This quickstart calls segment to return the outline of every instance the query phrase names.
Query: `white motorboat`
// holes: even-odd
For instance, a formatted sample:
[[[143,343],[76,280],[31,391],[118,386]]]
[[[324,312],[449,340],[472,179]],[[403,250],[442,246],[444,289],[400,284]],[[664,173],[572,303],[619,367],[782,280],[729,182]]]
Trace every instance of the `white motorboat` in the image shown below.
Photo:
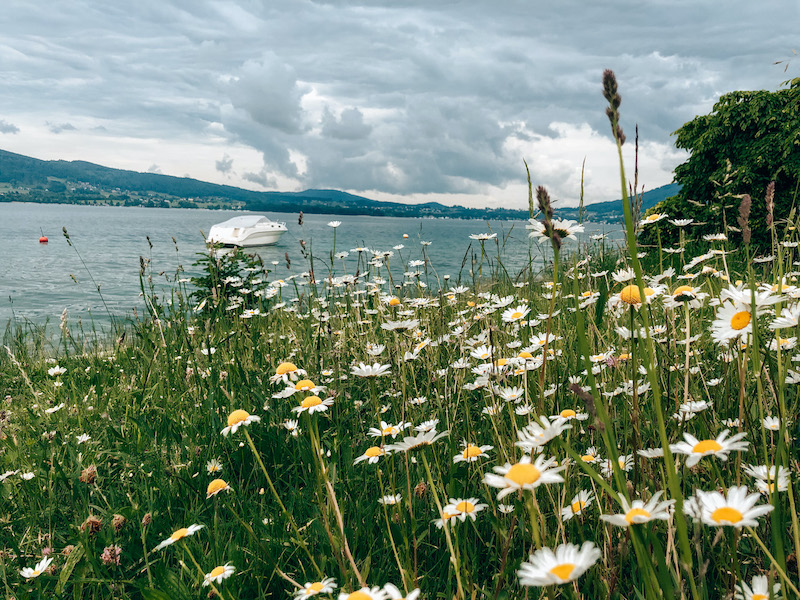
[[[212,226],[207,237],[207,243],[221,244],[226,246],[244,247],[272,245],[277,243],[279,239],[287,230],[285,223],[273,221],[263,216],[257,215],[246,215],[232,218],[226,221]]]

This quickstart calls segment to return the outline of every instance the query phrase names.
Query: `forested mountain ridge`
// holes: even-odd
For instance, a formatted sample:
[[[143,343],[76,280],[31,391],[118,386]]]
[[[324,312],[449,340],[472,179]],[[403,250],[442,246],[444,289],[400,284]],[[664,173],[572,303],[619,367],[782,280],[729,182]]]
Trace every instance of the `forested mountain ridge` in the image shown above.
[[[527,219],[528,211],[500,208],[468,208],[437,203],[409,204],[378,201],[341,191],[312,189],[296,192],[255,191],[183,177],[116,169],[84,161],[43,160],[0,150],[0,201],[15,201],[172,207],[233,208],[255,211],[320,213],[325,214],[355,214],[383,216],[471,218],[476,219]],[[586,219],[598,221],[614,221],[622,216],[621,200],[586,205]],[[643,211],[677,191],[674,183],[644,194]],[[577,218],[577,208],[556,208],[557,217]]]

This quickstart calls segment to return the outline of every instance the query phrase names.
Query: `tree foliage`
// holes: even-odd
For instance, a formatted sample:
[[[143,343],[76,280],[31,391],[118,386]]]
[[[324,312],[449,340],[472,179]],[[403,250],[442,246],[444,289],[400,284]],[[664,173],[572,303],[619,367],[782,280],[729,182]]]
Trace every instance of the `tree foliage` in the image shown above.
[[[786,88],[775,91],[736,91],[721,96],[710,114],[696,117],[676,131],[676,146],[691,152],[689,159],[675,169],[675,181],[682,186],[679,193],[660,204],[655,210],[666,212],[673,218],[693,218],[700,224],[692,230],[698,235],[721,232],[725,226],[736,225],[740,198],[747,193],[753,198],[750,225],[753,232],[753,243],[766,248],[771,241],[766,222],[765,190],[771,181],[775,181],[774,218],[777,225],[788,217],[797,200],[800,177],[800,78],[791,81]]]

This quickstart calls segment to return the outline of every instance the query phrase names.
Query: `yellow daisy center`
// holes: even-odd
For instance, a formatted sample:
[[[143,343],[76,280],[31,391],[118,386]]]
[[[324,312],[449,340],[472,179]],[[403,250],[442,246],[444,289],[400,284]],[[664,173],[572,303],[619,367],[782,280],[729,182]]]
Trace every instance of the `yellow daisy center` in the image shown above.
[[[722,450],[722,446],[714,440],[703,440],[694,446],[692,450],[693,453],[717,452]]]
[[[585,454],[587,455],[584,455],[580,458],[585,462],[591,462],[596,459],[594,455]]]
[[[690,293],[693,292],[693,288],[691,286],[687,285],[682,285],[675,289],[672,293],[673,297],[679,297],[688,292]]]
[[[763,594],[758,594],[754,593],[751,597],[751,600],[768,600],[768,596]]]
[[[188,528],[181,528],[173,533],[170,537],[173,541],[177,541],[188,535],[189,531]]]
[[[574,410],[570,409],[566,409],[566,410],[561,411],[560,416],[565,419],[570,418],[574,418],[578,415],[577,414]]]
[[[520,358],[528,359],[533,358],[533,355],[529,352],[525,351],[521,351],[523,352],[520,352],[519,357]]]
[[[711,519],[720,524],[723,520],[734,524],[740,522],[743,518],[742,513],[737,509],[730,507],[722,507],[715,510],[711,515]]]
[[[383,451],[380,447],[374,446],[369,448],[365,451],[365,456],[372,458],[373,457],[377,457],[383,455]]]
[[[468,301],[466,306],[473,307],[475,306],[475,302],[473,301]]]
[[[586,503],[582,501],[576,501],[571,504],[571,509],[574,515],[575,514],[576,514],[583,510],[583,509],[586,505]]]
[[[511,467],[505,477],[520,486],[535,483],[541,475],[540,471],[533,465],[528,463],[517,463]]]
[[[307,379],[305,379],[297,382],[295,386],[295,390],[302,391],[311,389],[315,387],[313,382]]]
[[[476,457],[482,454],[482,452],[480,448],[476,446],[469,444],[465,449],[462,454],[463,458],[467,459]]]
[[[518,319],[522,317],[523,315],[523,313],[519,311],[516,311],[512,313],[511,318],[514,319]]]
[[[240,423],[244,421],[250,417],[250,414],[243,410],[239,409],[232,412],[229,416],[227,420],[227,426],[231,427]]]
[[[629,285],[622,289],[619,296],[620,300],[625,303],[632,305],[641,303],[641,299],[640,292],[638,287],[634,285]]]
[[[276,374],[281,375],[292,372],[297,370],[297,366],[290,362],[284,362],[279,365],[276,370]]]
[[[627,512],[625,516],[625,520],[630,524],[633,524],[633,520],[635,516],[650,517],[650,513],[642,508],[633,508]]]
[[[317,396],[309,396],[300,403],[303,408],[310,408],[322,404],[322,400]]]
[[[224,480],[220,479],[215,479],[210,482],[207,488],[207,495],[210,496],[228,488],[228,484]]]
[[[507,359],[503,358],[496,360],[496,366],[505,366],[506,362],[507,364]]]
[[[660,215],[658,214],[650,214],[652,215],[648,215],[645,219],[645,221],[650,222],[658,220]]]
[[[365,593],[360,591],[356,591],[348,595],[346,600],[371,600],[371,597]]]
[[[38,570],[34,570],[32,574],[33,577],[37,577],[41,574],[40,570],[36,569]]]
[[[575,567],[575,564],[571,563],[565,563],[556,566],[552,568],[549,572],[565,582],[568,581],[571,574]]]
[[[747,311],[740,311],[735,314],[731,317],[730,324],[731,328],[737,331],[744,329],[750,323],[751,319],[751,314]]]
[[[472,513],[475,509],[475,505],[468,501],[461,501],[456,506],[456,510],[462,513]]]
[[[581,298],[587,298],[591,296],[592,296],[593,292],[591,290],[587,290],[581,294]]]
[[[225,572],[225,567],[223,566],[218,566],[212,570],[209,575],[211,579],[212,578],[217,577],[221,575]]]
[[[383,428],[382,433],[384,435],[391,435],[394,431],[394,427],[390,426]]]
[[[318,593],[322,590],[324,586],[322,582],[314,582],[309,586],[308,590],[314,592],[314,593]]]
[[[390,299],[389,304],[391,306],[396,306],[400,304],[400,302],[398,298],[394,297]]]
[[[651,288],[649,287],[645,287],[644,290],[646,296],[651,296],[656,292]]]

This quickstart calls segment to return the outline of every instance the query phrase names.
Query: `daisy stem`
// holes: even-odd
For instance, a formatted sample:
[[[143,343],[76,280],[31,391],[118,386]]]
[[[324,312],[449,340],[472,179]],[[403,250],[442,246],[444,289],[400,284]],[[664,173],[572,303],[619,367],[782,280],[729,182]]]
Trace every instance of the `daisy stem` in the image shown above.
[[[466,597],[461,579],[461,573],[460,562],[451,537],[448,519],[443,519],[443,529],[445,533],[446,541],[450,555],[450,561],[454,568],[458,591],[458,598],[466,600]],[[423,451],[422,459],[439,514],[443,515],[443,509],[432,476],[427,458]]]
[[[323,573],[312,556],[305,541],[302,537],[293,516],[288,512],[275,487],[271,478],[268,473],[249,433],[245,427],[244,434],[253,453],[266,479],[273,496],[279,504],[283,515],[292,528],[297,538],[297,542],[301,545],[318,574],[321,579],[323,577]]]
[[[555,245],[553,247],[554,254],[553,269],[553,287],[551,291],[551,295],[546,330],[545,342],[543,348],[543,356],[539,379],[540,388],[539,393],[539,403],[538,410],[541,415],[544,411],[544,392],[546,369],[548,357],[548,347],[552,324],[552,318],[555,307],[555,302],[556,292],[558,288],[558,278],[559,252]]]
[[[342,539],[342,546],[340,550],[347,558],[361,587],[365,587],[365,582],[357,566],[350,550],[348,541],[345,533],[342,515],[336,497],[335,492],[327,476],[327,470],[323,462],[321,445],[319,439],[318,424],[317,420],[312,418],[311,414],[307,413],[309,424],[310,437],[312,445],[312,451],[315,456],[318,463],[318,470],[319,476],[324,483],[327,496],[330,504],[333,509]],[[320,511],[323,516],[325,529],[328,533],[331,545],[335,546],[334,540],[329,528],[327,516],[323,506],[320,506]]]
[[[798,597],[800,597],[800,591],[791,581],[788,577],[784,569],[781,567],[760,538],[754,528],[747,526],[747,530],[756,541],[768,558],[784,582],[794,593]]]
[[[202,568],[196,560],[188,548],[184,548],[185,552],[189,557],[199,573],[202,578],[205,578],[205,574]],[[212,581],[209,581],[209,585],[215,593],[219,596],[224,599],[224,597],[216,587]]]
[[[693,600],[699,600],[699,595],[697,590],[692,567],[693,563],[689,542],[687,525],[683,510],[683,496],[675,469],[674,459],[669,448],[669,439],[667,435],[661,399],[660,384],[656,370],[655,353],[649,329],[649,315],[646,309],[641,312],[644,323],[647,353],[645,365],[650,383],[654,402],[654,410],[657,420],[657,426],[662,447],[664,451],[664,459],[667,472],[670,492],[676,501],[675,510],[675,519],[677,527],[681,559],[689,581]],[[645,296],[642,269],[638,256],[636,239],[630,202],[628,197],[621,141],[618,135],[618,119],[615,109],[612,121],[612,131],[614,131],[619,163],[623,210],[625,218],[627,246],[636,277],[636,281],[642,300]]]
[[[408,594],[408,576],[407,572],[403,567],[392,532],[389,518],[387,504],[383,503],[383,511],[385,519],[387,531],[392,549],[401,577],[403,583],[404,591]],[[377,472],[378,476],[379,486],[382,491],[385,491],[380,468]]]
[[[526,497],[526,501],[525,503],[530,515],[530,520],[533,538],[534,548],[538,550],[542,547],[542,543],[540,531],[540,525],[539,525],[541,517],[540,512],[538,509],[538,505],[535,505],[535,500],[533,496],[533,491],[531,494]]]
[[[140,530],[141,537],[143,548],[143,554],[145,569],[147,574],[149,587],[153,588],[153,580],[149,562],[146,540],[145,535],[145,531],[146,525],[141,525]]]
[[[690,322],[689,303],[684,301],[685,327],[686,333],[685,338],[686,342],[684,370],[684,405],[689,401],[689,373],[690,351],[690,330],[691,332]]]

